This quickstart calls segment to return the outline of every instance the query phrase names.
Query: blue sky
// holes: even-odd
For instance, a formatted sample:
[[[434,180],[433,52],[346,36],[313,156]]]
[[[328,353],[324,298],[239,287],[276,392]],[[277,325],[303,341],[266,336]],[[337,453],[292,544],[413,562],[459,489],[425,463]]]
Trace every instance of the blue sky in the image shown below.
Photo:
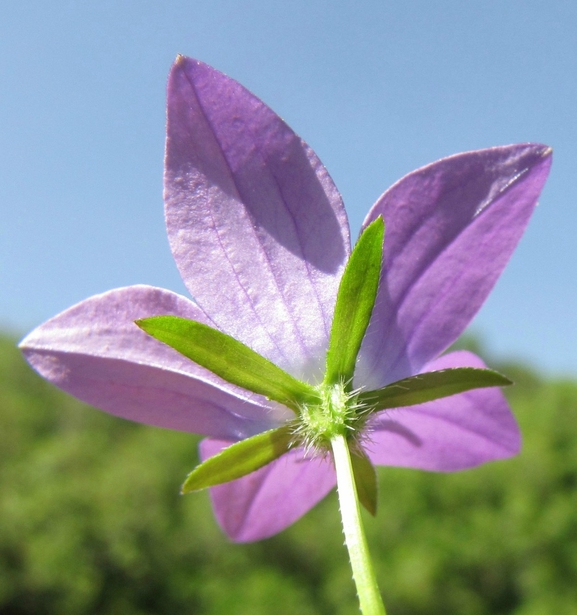
[[[386,188],[404,174],[435,159],[462,151],[524,141],[541,141],[554,147],[553,170],[533,220],[506,272],[472,326],[497,357],[517,357],[551,374],[577,374],[577,245],[574,234],[577,227],[577,2],[567,1],[358,0],[354,1],[297,0],[277,3],[270,0],[168,0],[22,1],[3,6],[0,33],[0,327],[22,334],[56,313],[95,293],[134,283],[149,283],[185,293],[168,248],[163,222],[162,183],[165,84],[169,67],[178,52],[201,59],[240,81],[276,110],[319,154],[343,195],[355,237],[367,209]]]

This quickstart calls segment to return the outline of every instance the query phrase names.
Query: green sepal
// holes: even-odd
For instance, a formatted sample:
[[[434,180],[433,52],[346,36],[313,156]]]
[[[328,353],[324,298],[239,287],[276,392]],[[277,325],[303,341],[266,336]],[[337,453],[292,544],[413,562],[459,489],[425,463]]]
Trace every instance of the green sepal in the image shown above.
[[[377,511],[378,491],[377,475],[373,465],[363,450],[359,448],[358,450],[351,450],[351,461],[357,493],[360,502],[364,507],[372,516],[376,516]]]
[[[306,403],[319,403],[320,399],[313,387],[295,378],[256,352],[232,337],[218,330],[204,324],[175,316],[157,316],[135,321],[138,326],[154,338],[168,345],[196,363],[204,367],[225,380],[240,387],[265,396],[290,408],[298,415],[300,405]]]
[[[380,216],[368,226],[359,238],[348,261],[339,286],[332,324],[324,384],[335,384],[342,381],[350,391],[358,353],[372,313],[377,294],[382,262],[384,231],[384,221]]]
[[[289,451],[293,440],[292,427],[289,425],[264,432],[232,444],[196,467],[187,477],[180,492],[185,494],[228,482],[242,477],[270,463]]]
[[[371,391],[361,392],[358,396],[359,403],[371,408],[372,412],[388,409],[419,404],[479,388],[511,385],[512,381],[494,370],[464,367],[423,373],[395,382],[383,388]]]

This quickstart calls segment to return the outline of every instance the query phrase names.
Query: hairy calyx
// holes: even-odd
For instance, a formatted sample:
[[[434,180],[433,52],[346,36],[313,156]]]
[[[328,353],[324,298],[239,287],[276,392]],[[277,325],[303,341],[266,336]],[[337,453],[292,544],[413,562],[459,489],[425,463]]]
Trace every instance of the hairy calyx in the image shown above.
[[[343,436],[352,444],[357,442],[361,435],[371,409],[359,401],[358,391],[348,391],[346,386],[341,383],[335,384],[322,384],[316,387],[319,398],[319,403],[301,405],[299,417],[293,421],[295,440],[294,445],[303,446],[307,452],[315,452],[326,454],[331,450],[331,441],[337,436]]]

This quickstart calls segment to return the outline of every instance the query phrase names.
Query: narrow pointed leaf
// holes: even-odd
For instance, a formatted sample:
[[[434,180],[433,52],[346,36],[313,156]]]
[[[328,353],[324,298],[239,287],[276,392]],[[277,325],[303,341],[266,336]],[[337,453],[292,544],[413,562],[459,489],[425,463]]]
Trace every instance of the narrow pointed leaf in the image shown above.
[[[318,396],[310,385],[298,380],[251,349],[232,337],[201,323],[174,316],[158,316],[135,321],[136,324],[148,334],[170,346],[185,356],[229,382],[278,402],[290,408],[298,414],[300,403],[318,403]]]
[[[190,473],[183,484],[181,491],[184,494],[221,484],[240,478],[270,463],[289,451],[293,437],[291,426],[283,426],[240,441],[229,446],[219,453],[203,462]]]
[[[340,381],[349,383],[353,377],[358,353],[371,316],[377,293],[381,269],[384,232],[384,221],[380,216],[370,224],[359,238],[347,264],[339,287],[332,326],[328,353],[325,384],[334,384]]]
[[[513,383],[504,376],[492,370],[464,367],[422,373],[393,383],[383,388],[371,391],[363,392],[358,397],[359,402],[371,406],[374,412],[386,409],[414,405],[453,395],[474,389],[509,385]]]
[[[358,496],[360,502],[371,515],[375,516],[377,511],[378,489],[376,472],[374,467],[364,451],[359,450],[357,451],[351,451],[351,460],[354,478]]]

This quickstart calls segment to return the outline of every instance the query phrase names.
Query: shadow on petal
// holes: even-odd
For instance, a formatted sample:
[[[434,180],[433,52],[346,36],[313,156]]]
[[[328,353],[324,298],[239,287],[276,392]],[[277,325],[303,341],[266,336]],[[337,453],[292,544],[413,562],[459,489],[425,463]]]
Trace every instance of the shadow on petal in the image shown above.
[[[420,447],[423,446],[423,441],[412,431],[403,425],[393,420],[383,419],[378,419],[373,427],[379,430],[393,433],[401,436],[407,440],[411,444],[416,447]],[[369,431],[368,442],[365,448],[370,448],[371,444],[370,433]]]

